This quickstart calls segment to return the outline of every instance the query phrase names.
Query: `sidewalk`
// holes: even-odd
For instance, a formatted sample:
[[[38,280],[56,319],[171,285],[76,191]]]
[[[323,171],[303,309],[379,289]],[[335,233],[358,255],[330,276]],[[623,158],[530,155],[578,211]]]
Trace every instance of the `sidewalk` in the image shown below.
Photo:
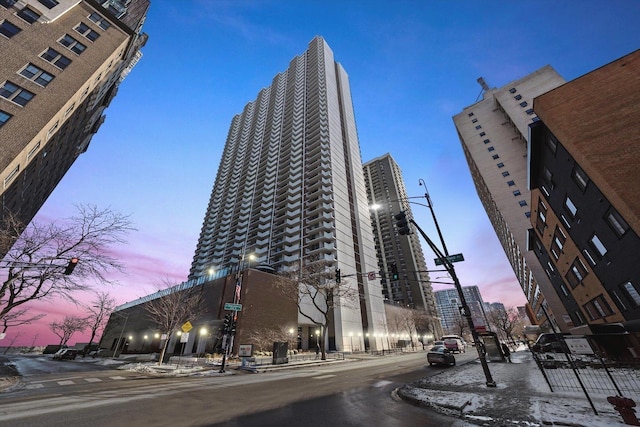
[[[552,393],[535,363],[531,354],[527,349],[512,353],[511,358],[514,363],[488,363],[492,379],[498,384],[495,388],[486,386],[486,378],[479,359],[454,368],[436,367],[430,369],[440,369],[441,373],[401,387],[396,391],[399,397],[416,405],[430,408],[444,414],[461,418],[470,424],[487,426],[494,425],[504,426],[515,425],[537,426],[542,425],[598,427],[617,425],[625,425],[620,414],[606,400],[607,396],[590,395],[599,415],[595,415],[584,394],[560,392]],[[631,396],[636,402],[640,403],[636,397]]]

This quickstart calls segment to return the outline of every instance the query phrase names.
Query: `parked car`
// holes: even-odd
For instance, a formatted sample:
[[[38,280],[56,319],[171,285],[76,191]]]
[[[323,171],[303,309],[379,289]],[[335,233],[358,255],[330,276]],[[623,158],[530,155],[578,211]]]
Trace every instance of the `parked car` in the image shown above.
[[[428,351],[427,356],[427,360],[430,365],[438,364],[439,365],[451,365],[455,366],[456,363],[455,358],[451,351],[446,348],[446,346],[438,345],[433,347]]]
[[[446,348],[453,352],[464,353],[466,350],[466,346],[464,342],[461,337],[454,335],[450,335],[442,337],[442,341],[443,341]]]
[[[535,343],[531,347],[531,351],[538,353],[552,352],[559,353],[568,352],[568,348],[567,348],[565,343],[563,337],[572,334],[566,333],[542,333],[538,338]]]
[[[75,360],[77,355],[78,355],[78,350],[69,348],[64,348],[56,352],[53,356],[53,360]]]

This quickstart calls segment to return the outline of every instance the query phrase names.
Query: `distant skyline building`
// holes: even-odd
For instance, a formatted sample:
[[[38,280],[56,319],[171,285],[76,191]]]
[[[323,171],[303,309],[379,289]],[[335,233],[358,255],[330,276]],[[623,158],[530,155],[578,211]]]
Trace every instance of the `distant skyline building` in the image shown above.
[[[388,153],[364,163],[363,167],[368,199],[371,208],[370,213],[378,262],[378,270],[381,275],[383,296],[387,302],[411,308],[422,309],[433,316],[437,316],[437,312],[431,284],[423,252],[417,234],[399,235],[396,229],[394,215],[403,210],[412,218],[411,210],[401,170],[391,155]],[[398,277],[394,279],[392,272],[394,267]]]
[[[270,86],[263,89],[232,121],[191,267],[189,279],[207,276],[211,271],[230,270],[251,257],[253,265],[269,266],[277,271],[315,261],[328,261],[341,271],[342,280],[359,292],[360,304],[356,307],[339,306],[327,331],[329,349],[343,349],[351,346],[361,348],[380,349],[386,324],[380,281],[367,274],[378,270],[348,76],[322,37],[315,37],[309,44],[308,50],[290,61],[288,69],[274,77]],[[299,324],[305,337],[313,337],[315,326],[307,319],[300,315]]]
[[[440,290],[434,292],[435,300],[444,334],[460,334],[461,329],[468,330],[468,324],[466,318],[461,314],[462,302],[456,288]],[[485,305],[478,286],[466,286],[462,288],[463,295],[471,313],[472,320],[476,328],[486,328],[488,324],[485,313]]]
[[[7,0],[0,3],[0,108],[0,221],[12,213],[26,226],[33,218],[76,159],[87,150],[91,140],[105,120],[105,111],[116,95],[121,83],[142,56],[140,50],[149,37],[140,31],[150,4],[149,0],[112,1],[65,1]],[[1,253],[9,248],[0,248]]]
[[[532,251],[538,257],[575,326],[574,332],[587,334],[598,333],[592,326],[640,319],[640,171],[640,49],[535,98],[534,109],[540,120],[531,125],[529,167],[533,214],[529,225]]]
[[[544,312],[545,308],[552,322],[562,331],[568,331],[573,324],[539,260],[529,246],[528,230],[531,226],[529,218],[534,207],[530,206],[531,195],[528,189],[527,164],[527,143],[530,124],[537,120],[533,107],[533,98],[561,85],[566,81],[549,65],[500,88],[490,88],[482,78],[478,79],[483,88],[482,100],[466,108],[453,118],[477,193],[493,226],[531,309],[536,324],[548,324]]]

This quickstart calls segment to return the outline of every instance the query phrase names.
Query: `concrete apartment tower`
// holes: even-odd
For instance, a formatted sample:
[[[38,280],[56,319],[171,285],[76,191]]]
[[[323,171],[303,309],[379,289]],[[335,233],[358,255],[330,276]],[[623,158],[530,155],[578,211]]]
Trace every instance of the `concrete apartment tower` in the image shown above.
[[[444,334],[451,334],[462,335],[460,331],[464,331],[468,338],[470,335],[468,324],[466,318],[461,315],[460,310],[462,303],[459,295],[456,289],[435,290],[434,295]],[[463,294],[469,308],[474,325],[478,329],[483,329],[488,330],[488,322],[486,318],[485,305],[478,286],[467,286],[462,288]]]
[[[360,297],[360,307],[336,309],[329,334],[329,348],[348,348],[357,337],[359,348],[365,348],[364,341],[368,338],[368,348],[381,348],[381,336],[385,329],[384,308],[379,280],[370,280],[367,274],[378,270],[348,77],[341,65],[334,60],[333,53],[322,37],[314,37],[306,52],[292,59],[287,70],[275,76],[270,86],[261,90],[256,100],[247,104],[242,113],[233,117],[190,272],[190,279],[206,276],[210,269],[230,269],[242,264],[250,256],[253,264],[268,265],[278,271],[294,263],[321,260],[332,262],[341,272],[343,281],[358,289]],[[304,317],[299,316],[299,325],[311,324]]]
[[[390,154],[385,154],[364,164],[363,168],[367,187],[367,194],[370,206],[370,213],[378,261],[378,270],[381,274],[383,296],[387,302],[411,308],[422,309],[437,317],[434,297],[424,256],[417,234],[399,235],[395,227],[394,214],[404,211],[411,217],[411,210],[401,170]],[[394,267],[397,271],[397,280],[393,276],[392,271]]]
[[[571,326],[571,321],[539,260],[531,249],[528,239],[528,231],[531,227],[530,218],[532,209],[530,205],[531,196],[528,188],[527,165],[527,143],[530,124],[537,120],[533,107],[533,98],[559,86],[566,82],[551,66],[546,66],[531,74],[497,89],[488,87],[482,78],[478,79],[484,90],[482,100],[466,108],[453,118],[477,192],[500,241],[529,304],[532,323],[543,325],[548,322],[544,313],[545,308],[551,320],[561,331],[567,331]]]
[[[86,151],[93,136],[105,120],[104,112],[116,94],[121,82],[141,57],[140,49],[145,43],[148,36],[140,31],[149,6],[149,0],[72,1],[68,0],[1,0],[0,8],[0,221],[9,214],[17,216],[25,225],[29,223],[79,155]],[[3,254],[9,248],[0,248]]]

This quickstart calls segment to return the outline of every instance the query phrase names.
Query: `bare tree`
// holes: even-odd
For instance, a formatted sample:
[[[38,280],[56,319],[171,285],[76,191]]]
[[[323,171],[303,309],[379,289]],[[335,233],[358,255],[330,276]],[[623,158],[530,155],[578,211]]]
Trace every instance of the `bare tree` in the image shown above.
[[[263,327],[254,329],[250,333],[248,339],[256,346],[259,351],[271,351],[274,342],[290,342],[289,336],[285,328],[273,328]]]
[[[440,338],[435,336],[436,335],[437,327],[436,322],[440,322],[437,318],[426,311],[417,309],[413,313],[415,328],[416,326],[416,332],[418,336],[418,340],[422,343],[423,350],[425,345],[425,340],[424,335],[431,334],[435,338]]]
[[[514,342],[513,335],[519,327],[522,328],[522,323],[517,310],[515,307],[506,307],[505,310],[494,309],[487,312],[487,317],[490,323],[509,341]]]
[[[87,322],[91,331],[89,342],[83,351],[83,357],[85,357],[90,348],[92,343],[98,332],[102,332],[108,320],[110,314],[116,306],[116,301],[107,292],[101,291],[97,291],[94,298],[87,307],[89,314],[87,318]]]
[[[359,302],[359,295],[357,287],[343,278],[340,283],[336,283],[334,274],[333,263],[328,261],[309,260],[307,259],[290,266],[288,270],[282,273],[280,277],[276,282],[276,287],[281,291],[283,296],[296,304],[299,314],[306,318],[320,330],[320,341],[321,359],[326,361],[325,335],[327,326],[334,310],[339,307],[347,307],[356,308]]]
[[[0,264],[5,269],[0,286],[0,320],[26,303],[56,297],[63,297],[75,302],[75,294],[79,291],[85,291],[91,288],[89,279],[95,279],[103,284],[108,282],[103,274],[114,269],[121,270],[122,266],[109,250],[112,245],[125,243],[123,236],[133,229],[128,218],[109,209],[100,210],[94,206],[77,206],[78,214],[65,220],[44,225],[33,222],[21,233]],[[4,244],[12,239],[21,227],[16,219],[8,215],[0,228],[0,244]],[[74,257],[78,261],[73,273],[65,270]]]
[[[73,334],[77,332],[81,332],[85,330],[87,326],[87,322],[85,318],[83,318],[76,316],[71,316],[69,315],[64,317],[62,322],[53,321],[49,326],[53,333],[57,335],[61,339],[60,346],[65,346]]]
[[[456,315],[454,326],[455,330],[455,334],[461,336],[459,337],[463,337],[465,336],[465,332],[469,332],[470,333],[469,329],[469,325],[467,320],[465,316],[460,315]]]
[[[11,312],[6,315],[1,319],[2,325],[2,332],[6,332],[9,327],[14,327],[29,324],[42,318],[47,315],[43,313],[29,317],[25,317],[28,309],[18,309]]]
[[[174,332],[182,325],[188,321],[194,320],[202,316],[206,311],[206,307],[204,299],[204,295],[200,286],[184,288],[179,285],[175,286],[165,280],[158,291],[160,297],[150,300],[144,304],[144,308],[149,319],[156,324],[161,331],[166,337],[161,352],[158,364],[161,365],[166,351],[167,346]]]
[[[21,336],[22,336],[22,331],[16,333],[16,334],[11,340],[8,346],[6,347],[4,353],[3,351],[3,355],[7,353],[11,348],[16,340]]]

